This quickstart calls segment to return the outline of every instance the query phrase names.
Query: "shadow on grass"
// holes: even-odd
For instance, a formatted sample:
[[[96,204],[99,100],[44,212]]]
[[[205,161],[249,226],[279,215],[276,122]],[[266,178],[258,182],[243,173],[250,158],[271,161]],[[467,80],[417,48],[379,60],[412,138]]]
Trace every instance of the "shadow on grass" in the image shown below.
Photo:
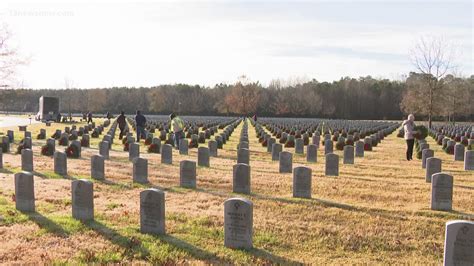
[[[135,237],[128,237],[124,236],[117,231],[98,221],[94,220],[92,221],[88,221],[82,222],[85,226],[94,231],[112,243],[121,247],[125,249],[123,255],[126,257],[134,257],[138,253],[143,260],[150,255],[150,251]]]
[[[4,168],[0,168],[0,173],[7,174],[13,174],[14,172],[8,169]]]
[[[253,248],[247,251],[250,254],[254,256],[268,261],[272,264],[285,265],[303,265],[303,263],[289,259],[278,256],[271,253],[261,249]]]
[[[470,190],[474,190],[474,187],[461,185],[454,185],[454,187],[457,187]]]
[[[51,233],[57,236],[63,237],[67,237],[69,234],[63,227],[50,219],[37,212],[21,212],[26,215],[27,215],[29,220],[33,221],[35,223],[41,228],[45,230],[49,233]]]
[[[348,204],[336,202],[328,200],[315,198],[308,199],[294,198],[282,198],[253,193],[249,195],[242,194],[243,197],[250,196],[258,199],[274,201],[282,203],[290,204],[309,205],[316,203],[325,207],[330,207],[337,208],[349,211],[363,212],[372,216],[381,216],[390,219],[407,219],[403,213],[398,213],[395,211],[356,206]],[[207,190],[202,188],[197,188],[193,190],[217,196],[224,197],[232,197],[240,194],[232,193],[223,193],[223,192]]]
[[[225,263],[229,264],[232,261],[227,261],[219,257],[214,254],[204,250],[198,247],[187,242],[177,238],[170,235],[156,235],[155,237],[166,243],[184,251],[188,253],[194,258],[202,260],[206,260],[207,262],[214,263],[218,262],[219,263]]]
[[[447,213],[450,213],[463,216],[463,217],[467,217],[471,219],[474,219],[474,214],[471,214],[458,211],[454,210],[452,210]]]
[[[46,175],[42,173],[37,171],[33,171],[32,174],[35,176],[37,176],[44,179],[51,179],[51,177]]]

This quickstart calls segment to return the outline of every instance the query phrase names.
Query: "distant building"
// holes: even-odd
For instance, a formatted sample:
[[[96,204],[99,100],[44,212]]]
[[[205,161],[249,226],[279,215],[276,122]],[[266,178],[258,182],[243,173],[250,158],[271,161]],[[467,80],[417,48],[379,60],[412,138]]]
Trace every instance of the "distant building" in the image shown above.
[[[36,117],[37,120],[45,121],[52,120],[56,120],[59,113],[59,98],[55,97],[49,97],[41,96],[39,99],[39,111]]]

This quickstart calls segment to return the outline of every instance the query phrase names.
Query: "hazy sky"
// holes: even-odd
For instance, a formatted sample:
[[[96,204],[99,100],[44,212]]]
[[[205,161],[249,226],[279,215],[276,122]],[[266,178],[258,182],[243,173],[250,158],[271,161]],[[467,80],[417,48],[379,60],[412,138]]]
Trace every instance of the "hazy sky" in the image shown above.
[[[409,52],[421,35],[441,36],[458,47],[457,63],[464,75],[474,74],[473,63],[473,1],[258,1],[179,1],[131,3],[127,1],[94,3],[90,2],[33,3],[9,0],[0,2],[0,20],[8,24],[22,53],[31,56],[31,62],[18,73],[18,80],[28,87],[43,88],[49,87],[60,88],[65,86],[65,78],[73,81],[74,86],[83,88],[121,86],[147,86],[171,83],[182,83],[212,85],[222,82],[234,83],[241,74],[267,85],[271,79],[302,77],[324,81],[337,80],[344,76],[356,77],[370,75],[374,77],[395,78],[414,70],[409,60]]]

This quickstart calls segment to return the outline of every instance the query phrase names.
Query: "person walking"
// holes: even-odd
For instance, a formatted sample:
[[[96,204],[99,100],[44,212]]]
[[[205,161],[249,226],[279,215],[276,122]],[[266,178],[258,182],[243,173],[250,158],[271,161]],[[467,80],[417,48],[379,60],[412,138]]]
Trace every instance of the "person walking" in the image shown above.
[[[408,161],[412,160],[414,143],[415,125],[414,120],[415,122],[415,118],[413,114],[408,115],[408,119],[403,121],[402,125],[404,129],[404,138],[406,141],[407,145],[406,158]]]
[[[126,118],[124,114],[124,111],[121,111],[121,113],[117,119],[118,126],[120,130],[119,137],[120,141],[122,139],[125,132],[126,124]]]
[[[140,142],[141,136],[145,137],[145,132],[146,120],[145,115],[144,117],[138,109],[136,112],[136,114],[135,118],[136,124],[137,138],[137,142]]]
[[[87,119],[88,117],[87,122],[88,123],[92,123],[93,122],[92,117],[92,112],[89,111],[87,115]]]
[[[174,145],[176,149],[179,149],[179,145],[181,140],[185,137],[183,130],[185,125],[184,121],[178,116],[174,113],[171,113],[169,117],[170,117],[170,128],[173,133]]]

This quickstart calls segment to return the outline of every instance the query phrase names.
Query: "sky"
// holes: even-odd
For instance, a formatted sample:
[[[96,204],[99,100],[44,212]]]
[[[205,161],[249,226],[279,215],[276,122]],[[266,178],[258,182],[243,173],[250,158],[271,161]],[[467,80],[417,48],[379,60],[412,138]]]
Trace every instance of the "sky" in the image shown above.
[[[5,23],[13,34],[13,42],[22,55],[29,58],[29,64],[20,68],[16,76],[18,86],[32,88],[62,88],[66,87],[89,88],[121,86],[133,87],[180,83],[210,86],[219,83],[233,83],[242,75],[266,85],[273,79],[315,79],[319,81],[334,81],[346,76],[357,77],[369,75],[376,78],[399,79],[415,69],[410,60],[410,52],[422,36],[441,37],[455,47],[457,72],[467,76],[474,74],[473,0],[462,1],[265,1],[143,1],[136,3],[121,0],[112,2],[103,1],[83,2],[64,0],[58,3],[35,1],[0,1],[0,23]]]

